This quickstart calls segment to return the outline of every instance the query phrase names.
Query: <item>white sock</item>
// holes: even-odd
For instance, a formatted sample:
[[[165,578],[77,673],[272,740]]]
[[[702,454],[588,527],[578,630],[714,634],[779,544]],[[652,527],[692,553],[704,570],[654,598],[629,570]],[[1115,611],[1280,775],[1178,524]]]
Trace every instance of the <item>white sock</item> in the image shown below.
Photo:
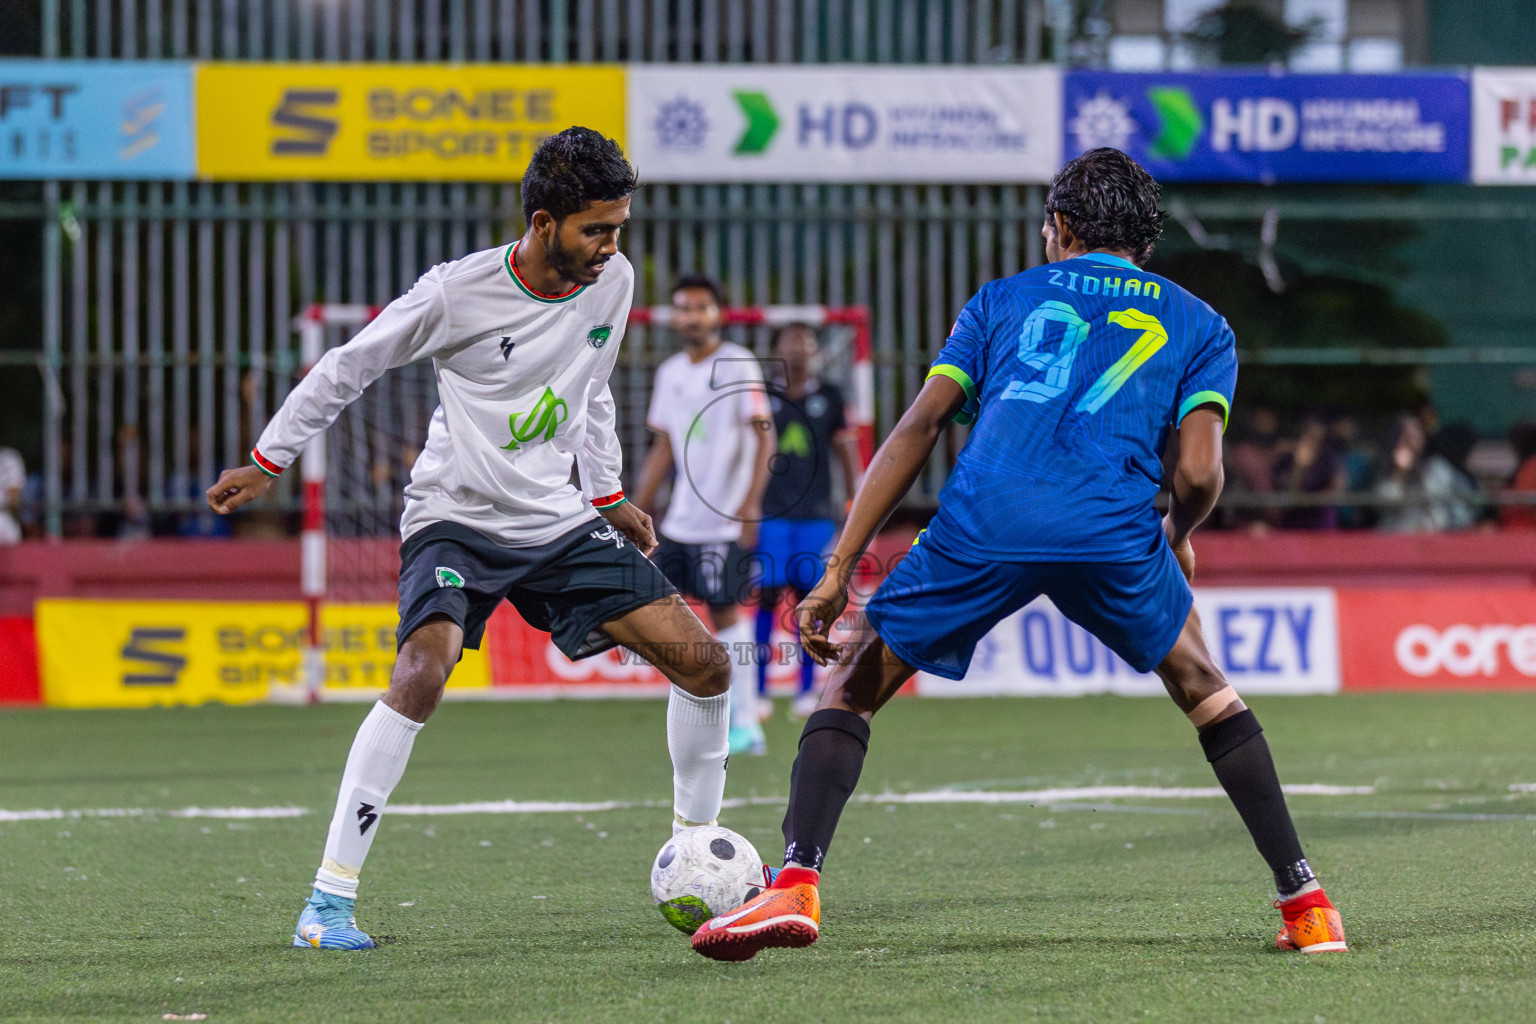
[[[417,732],[423,727],[380,702],[375,704],[358,731],[347,760],[324,852],[324,859],[315,879],[315,888],[336,896],[356,899],[359,873],[378,829],[377,823],[389,797],[402,776]]]
[[[727,647],[731,671],[730,694],[730,725],[737,728],[756,728],[759,724],[757,716],[757,660],[755,654],[755,631],[753,625],[741,618],[736,623],[717,631],[716,636]]]
[[[718,818],[725,784],[728,749],[728,715],[729,693],[710,697],[696,697],[673,685],[670,690],[667,714],[667,739],[674,770],[674,812],[677,817],[690,824],[709,824]]]

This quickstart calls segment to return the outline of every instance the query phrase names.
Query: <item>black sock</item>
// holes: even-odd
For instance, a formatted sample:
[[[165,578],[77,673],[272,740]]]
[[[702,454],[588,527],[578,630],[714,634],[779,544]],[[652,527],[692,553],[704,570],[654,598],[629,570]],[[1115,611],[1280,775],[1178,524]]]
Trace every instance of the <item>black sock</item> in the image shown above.
[[[1293,893],[1315,878],[1305,858],[1282,792],[1271,754],[1254,713],[1246,709],[1199,732],[1199,739],[1217,777],[1250,832],[1261,855],[1274,873],[1277,890],[1282,897]]]
[[[812,714],[804,726],[792,772],[789,804],[783,824],[783,832],[786,843],[785,863],[820,870],[842,811],[858,783],[867,749],[870,732],[869,724],[859,715],[840,709],[823,709]]]

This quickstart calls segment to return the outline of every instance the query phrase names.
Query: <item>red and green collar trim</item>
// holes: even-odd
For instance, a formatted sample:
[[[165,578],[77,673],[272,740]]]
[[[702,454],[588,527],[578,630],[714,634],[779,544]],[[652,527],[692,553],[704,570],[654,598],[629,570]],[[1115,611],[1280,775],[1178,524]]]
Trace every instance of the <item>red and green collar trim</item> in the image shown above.
[[[278,477],[283,471],[284,467],[280,467],[264,456],[257,449],[253,447],[250,454],[255,465],[270,477]]]
[[[531,287],[522,277],[515,261],[515,254],[521,238],[508,248],[505,258],[505,266],[515,284],[527,295],[537,301],[549,303],[559,303],[569,301],[588,286],[578,285],[566,293],[553,295],[540,292]]]
[[[615,507],[628,500],[621,490],[610,495],[591,499],[591,503],[594,508],[600,511]]]

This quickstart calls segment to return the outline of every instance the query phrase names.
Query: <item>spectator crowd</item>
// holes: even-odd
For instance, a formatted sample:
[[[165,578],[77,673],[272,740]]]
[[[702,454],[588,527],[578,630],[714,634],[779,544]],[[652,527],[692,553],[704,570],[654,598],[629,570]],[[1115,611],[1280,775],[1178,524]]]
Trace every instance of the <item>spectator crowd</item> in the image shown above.
[[[1468,426],[1442,423],[1434,404],[1425,402],[1413,411],[1367,429],[1353,413],[1307,412],[1283,430],[1281,417],[1270,407],[1256,404],[1230,432],[1226,449],[1226,488],[1212,526],[1261,532],[1271,529],[1312,530],[1369,529],[1403,533],[1485,529],[1536,529],[1536,421],[1517,422],[1502,439],[1479,438]]]

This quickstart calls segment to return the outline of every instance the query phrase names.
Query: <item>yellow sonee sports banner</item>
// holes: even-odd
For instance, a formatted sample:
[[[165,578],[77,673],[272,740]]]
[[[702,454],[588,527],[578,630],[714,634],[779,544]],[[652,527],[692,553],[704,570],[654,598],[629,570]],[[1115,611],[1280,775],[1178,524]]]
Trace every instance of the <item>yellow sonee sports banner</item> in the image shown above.
[[[255,702],[302,684],[302,650],[307,619],[305,606],[299,602],[248,603],[47,599],[36,602],[36,625],[44,701],[58,707],[122,707]],[[387,604],[326,605],[321,612],[327,668],[323,699],[368,699],[386,688],[395,658],[396,608]],[[448,685],[455,690],[490,686],[489,664],[483,652],[466,650]]]
[[[253,64],[205,63],[196,66],[197,165],[199,178],[215,180],[415,180],[508,181],[520,178],[534,149],[548,136],[573,125],[583,125],[623,142],[625,121],[625,79],[622,65]]]

